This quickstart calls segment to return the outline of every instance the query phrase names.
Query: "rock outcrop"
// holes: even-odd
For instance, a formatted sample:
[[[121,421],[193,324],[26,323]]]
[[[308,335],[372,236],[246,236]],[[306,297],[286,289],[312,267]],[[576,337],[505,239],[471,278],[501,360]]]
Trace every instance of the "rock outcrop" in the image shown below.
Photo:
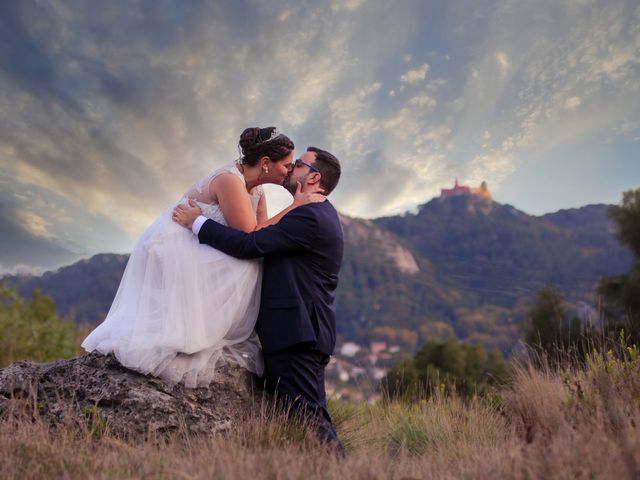
[[[412,275],[418,273],[420,269],[414,257],[410,251],[399,243],[399,239],[385,229],[378,227],[375,223],[370,220],[353,218],[340,213],[340,219],[345,238],[345,242],[350,248],[368,251],[384,261],[390,261],[399,272]]]
[[[44,364],[21,361],[0,370],[0,415],[6,414],[26,399],[34,412],[38,412],[41,419],[54,428],[62,424],[74,424],[83,423],[92,429],[107,430],[121,437],[133,437],[184,431],[199,434],[211,434],[230,430],[248,416],[256,412],[262,392],[251,374],[238,366],[223,366],[209,388],[188,389],[181,385],[171,386],[159,379],[132,371],[121,366],[113,356],[90,355]]]

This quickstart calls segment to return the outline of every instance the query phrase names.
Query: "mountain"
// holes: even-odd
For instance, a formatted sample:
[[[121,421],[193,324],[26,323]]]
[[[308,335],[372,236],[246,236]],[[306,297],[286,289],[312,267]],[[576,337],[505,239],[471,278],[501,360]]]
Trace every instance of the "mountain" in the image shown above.
[[[593,205],[542,216],[531,216],[512,207],[473,196],[459,196],[442,199],[435,199],[420,207],[418,213],[377,219],[375,223],[401,238],[414,255],[430,259],[440,284],[461,294],[452,306],[455,313],[452,324],[458,337],[504,347],[511,337],[518,336],[518,324],[522,322],[537,292],[547,283],[552,283],[560,288],[568,302],[582,311],[586,305],[595,303],[594,288],[601,277],[626,272],[631,266],[631,254],[616,241],[614,225],[607,215],[608,205]]]
[[[521,323],[536,294],[545,283],[557,284],[571,304],[579,309],[595,304],[594,287],[601,277],[627,272],[631,265],[631,255],[617,242],[612,222],[607,216],[607,205],[594,205],[541,216],[531,216],[512,207],[474,196],[461,196],[433,200],[421,206],[417,213],[367,220],[341,215],[345,239],[345,254],[336,303],[340,339],[366,343],[371,340],[384,340],[408,350],[430,338],[456,337],[509,351],[518,341]],[[22,295],[29,295],[36,287],[53,297],[62,314],[71,314],[79,322],[98,323],[103,319],[113,298],[128,257],[124,255],[101,254],[39,277],[14,276],[5,278],[9,283],[17,285]]]
[[[440,278],[466,291],[466,303],[470,305],[482,304],[488,300],[498,305],[512,307],[520,300],[537,291],[546,282],[553,282],[572,298],[582,299],[592,291],[594,285],[602,276],[627,271],[631,261],[630,255],[616,240],[612,223],[607,216],[607,205],[598,205],[562,211],[540,217],[530,216],[508,205],[503,205],[472,196],[461,196],[434,200],[421,207],[417,214],[382,218],[375,222],[404,240],[413,251],[430,259]]]
[[[71,265],[63,267],[55,271],[47,272],[40,276],[24,275],[8,276],[3,279],[10,284],[14,285],[23,296],[30,296],[35,289],[39,289],[44,293],[54,298],[59,314],[71,317],[80,323],[98,324],[104,319],[110,307],[128,260],[129,255],[105,254],[99,254],[87,259],[81,260]]]

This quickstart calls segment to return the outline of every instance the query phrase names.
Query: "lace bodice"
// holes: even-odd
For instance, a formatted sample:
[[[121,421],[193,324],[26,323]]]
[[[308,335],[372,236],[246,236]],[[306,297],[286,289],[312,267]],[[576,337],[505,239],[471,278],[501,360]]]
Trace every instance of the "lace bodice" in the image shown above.
[[[180,203],[188,203],[188,199],[194,199],[201,209],[204,216],[227,226],[227,222],[218,203],[214,201],[209,192],[210,183],[219,175],[223,173],[231,173],[238,176],[246,186],[244,177],[237,167],[235,161],[222,167],[214,171],[190,187],[181,199]],[[251,191],[251,201],[254,214],[256,213],[259,200],[264,192],[260,184]]]

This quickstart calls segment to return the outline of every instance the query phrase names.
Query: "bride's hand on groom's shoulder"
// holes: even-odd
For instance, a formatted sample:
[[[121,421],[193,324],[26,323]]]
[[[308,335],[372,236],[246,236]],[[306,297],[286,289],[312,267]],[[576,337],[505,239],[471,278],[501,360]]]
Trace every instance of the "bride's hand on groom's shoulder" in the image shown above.
[[[175,222],[186,228],[191,229],[192,225],[196,218],[202,214],[201,208],[198,205],[193,199],[189,199],[189,205],[180,204],[175,207],[173,211],[172,218]]]
[[[320,203],[325,201],[327,197],[323,194],[321,190],[315,191],[303,192],[301,183],[298,180],[297,185],[296,192],[294,195],[293,205],[296,207],[304,205],[311,203]]]

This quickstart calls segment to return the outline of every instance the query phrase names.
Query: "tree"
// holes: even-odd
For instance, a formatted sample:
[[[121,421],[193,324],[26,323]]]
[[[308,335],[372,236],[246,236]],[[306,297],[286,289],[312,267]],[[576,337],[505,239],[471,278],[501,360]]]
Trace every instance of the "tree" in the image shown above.
[[[440,341],[428,341],[412,358],[394,365],[383,382],[382,387],[389,397],[396,398],[414,399],[431,395],[436,391],[443,388],[463,397],[470,397],[476,394],[485,394],[490,386],[502,382],[506,377],[507,371],[502,356],[498,351],[487,355],[483,345],[471,345],[454,340]]]
[[[382,389],[389,398],[394,398],[415,399],[420,395],[419,388],[418,374],[413,359],[406,359],[399,362],[392,367],[382,381]]]
[[[610,215],[617,225],[617,235],[621,243],[629,247],[633,253],[636,259],[640,259],[640,189],[624,192],[621,205],[612,207],[610,211]]]
[[[525,343],[539,353],[545,355],[554,360],[561,355],[571,353],[579,349],[581,337],[581,321],[576,317],[569,317],[565,303],[559,290],[552,285],[546,285],[538,293],[534,303],[529,311],[524,334]]]
[[[621,205],[612,207],[610,215],[616,224],[618,239],[629,248],[634,256],[634,265],[629,273],[630,274],[603,278],[598,285],[598,292],[601,296],[603,301],[603,312],[606,322],[606,326],[612,337],[617,338],[621,330],[625,331],[626,340],[640,345],[640,189],[624,192]]]
[[[0,368],[19,360],[28,359],[40,362],[44,362],[56,359],[71,357],[76,353],[76,332],[74,324],[59,317],[56,312],[56,306],[52,299],[43,295],[37,289],[29,301],[23,300],[15,290],[5,285],[0,285]]]

